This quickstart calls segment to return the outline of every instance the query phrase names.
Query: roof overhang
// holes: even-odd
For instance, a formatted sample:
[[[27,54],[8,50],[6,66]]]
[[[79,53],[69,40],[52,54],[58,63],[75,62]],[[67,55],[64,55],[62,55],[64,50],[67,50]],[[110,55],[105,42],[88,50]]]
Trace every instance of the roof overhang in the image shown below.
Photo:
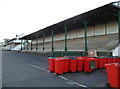
[[[86,21],[85,20],[89,21],[88,25],[90,26],[98,24],[106,23],[110,21],[117,21],[117,15],[116,17],[115,13],[117,14],[118,9],[120,9],[120,6],[119,8],[117,2],[113,2],[111,3],[110,3],[101,7],[97,8],[87,12],[81,14],[68,19],[58,23],[52,25],[45,28],[41,29],[38,31],[25,36],[19,39],[25,39],[29,40],[39,38],[43,36],[43,31],[45,34],[45,36],[48,36],[52,34],[51,30],[52,31],[53,29],[54,33],[55,34],[64,32],[65,25],[68,29],[68,31],[75,29],[82,28],[84,27],[84,25],[82,21]]]

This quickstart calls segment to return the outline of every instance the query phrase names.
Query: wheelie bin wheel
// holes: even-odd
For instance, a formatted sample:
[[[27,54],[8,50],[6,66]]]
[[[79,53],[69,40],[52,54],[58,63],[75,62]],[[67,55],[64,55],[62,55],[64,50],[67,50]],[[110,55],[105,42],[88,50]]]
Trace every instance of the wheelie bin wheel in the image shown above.
[[[53,71],[49,71],[52,73],[53,73]]]
[[[110,88],[110,83],[107,82],[106,85],[106,87]]]
[[[61,75],[57,73],[56,73],[57,76]]]

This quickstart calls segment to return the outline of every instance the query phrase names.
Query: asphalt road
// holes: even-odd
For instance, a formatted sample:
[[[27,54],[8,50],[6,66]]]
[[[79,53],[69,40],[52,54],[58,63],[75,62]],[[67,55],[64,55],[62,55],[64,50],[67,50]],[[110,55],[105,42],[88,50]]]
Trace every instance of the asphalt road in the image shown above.
[[[2,86],[5,87],[104,87],[107,80],[106,70],[104,69],[97,70],[92,73],[87,74],[83,72],[77,73],[67,73],[63,75],[58,76],[49,72],[48,69],[48,62],[47,58],[49,57],[41,56],[36,53],[25,53],[17,52],[3,51],[2,54]]]
[[[4,51],[6,52],[2,52],[2,70],[3,68],[2,75],[2,86],[5,87],[78,87],[78,85],[71,84],[67,83],[67,81],[63,79],[59,76],[54,75],[56,74],[51,74],[48,70],[48,68],[47,57],[43,57],[37,54],[25,53],[12,52]]]

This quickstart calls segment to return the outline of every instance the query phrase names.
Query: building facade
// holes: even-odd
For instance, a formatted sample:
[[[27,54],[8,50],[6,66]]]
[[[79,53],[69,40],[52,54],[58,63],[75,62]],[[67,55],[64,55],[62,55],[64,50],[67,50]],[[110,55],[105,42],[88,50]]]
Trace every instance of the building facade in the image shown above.
[[[21,49],[24,51],[28,51],[47,52],[67,52],[74,51],[77,55],[77,52],[84,52],[84,54],[87,54],[87,51],[91,49],[97,50],[99,52],[109,52],[117,46],[119,45],[120,41],[120,11],[119,2],[114,2],[109,4],[108,4],[90,11],[81,14],[66,20],[53,25],[45,28],[38,31],[25,36],[21,38],[22,42],[23,43],[28,40],[32,40],[30,44],[25,44],[25,46],[23,49],[21,45]]]

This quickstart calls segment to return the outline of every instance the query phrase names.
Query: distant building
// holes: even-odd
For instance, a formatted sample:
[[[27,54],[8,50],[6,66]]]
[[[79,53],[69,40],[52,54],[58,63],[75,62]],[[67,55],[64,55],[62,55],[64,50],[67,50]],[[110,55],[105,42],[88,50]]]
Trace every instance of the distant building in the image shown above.
[[[16,35],[16,37],[12,39],[4,39],[4,44],[5,42],[4,46],[4,50],[14,50],[14,48],[20,45],[21,45],[21,40],[18,39],[21,37],[25,35],[24,34],[18,35],[20,36]],[[21,48],[21,47],[20,46],[20,48]]]
[[[4,49],[4,43],[2,42],[0,42],[0,51]]]

